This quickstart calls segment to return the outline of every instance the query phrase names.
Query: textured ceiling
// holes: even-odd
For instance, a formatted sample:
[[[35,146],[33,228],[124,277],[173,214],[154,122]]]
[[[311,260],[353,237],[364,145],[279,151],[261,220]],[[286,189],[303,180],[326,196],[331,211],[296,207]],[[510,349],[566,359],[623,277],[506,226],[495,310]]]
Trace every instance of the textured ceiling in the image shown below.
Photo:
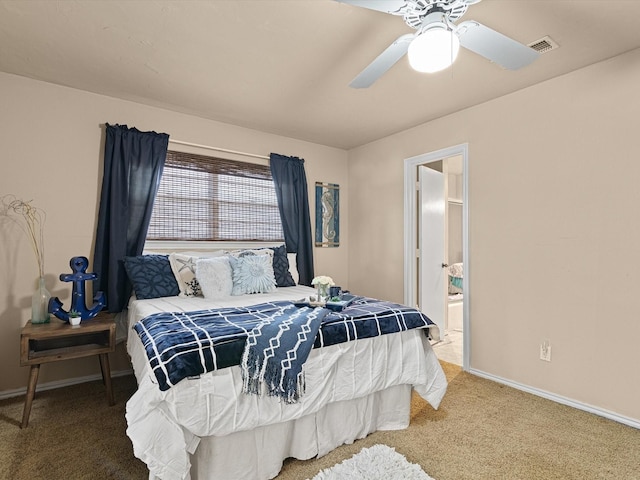
[[[219,0],[203,1],[113,0],[0,0],[0,71],[11,73],[321,144],[348,149],[640,47],[640,0],[484,0],[470,7],[462,20],[476,20],[525,44],[548,35],[561,46],[520,71],[507,71],[464,49],[451,69],[432,75],[415,73],[404,58],[368,89],[349,89],[348,83],[398,36],[412,32],[399,17],[326,0]]]

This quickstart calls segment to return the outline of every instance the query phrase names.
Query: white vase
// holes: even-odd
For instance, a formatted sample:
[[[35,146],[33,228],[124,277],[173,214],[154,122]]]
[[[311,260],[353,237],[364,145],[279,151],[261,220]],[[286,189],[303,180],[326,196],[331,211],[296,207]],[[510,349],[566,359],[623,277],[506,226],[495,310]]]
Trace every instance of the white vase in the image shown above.
[[[32,296],[32,307],[31,320],[32,324],[39,324],[48,323],[50,319],[48,308],[49,304],[50,294],[46,288],[45,284],[44,277],[39,277],[38,286]]]

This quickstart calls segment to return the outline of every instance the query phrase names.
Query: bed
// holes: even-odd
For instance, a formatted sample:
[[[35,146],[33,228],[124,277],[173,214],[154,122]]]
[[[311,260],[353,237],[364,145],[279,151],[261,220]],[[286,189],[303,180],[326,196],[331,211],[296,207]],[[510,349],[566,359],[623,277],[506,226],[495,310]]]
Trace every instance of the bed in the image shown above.
[[[448,267],[448,302],[447,306],[448,310],[446,330],[449,330],[463,332],[463,299],[464,301],[463,284],[464,272],[463,263],[454,263]]]
[[[463,278],[464,272],[463,263],[454,263],[448,267],[448,291],[449,295],[463,294]]]
[[[150,479],[270,479],[277,476],[285,458],[292,457],[303,460],[324,455],[344,443],[350,443],[375,431],[405,429],[409,424],[412,389],[437,409],[448,385],[444,374],[427,338],[426,329],[419,328],[368,338],[360,338],[312,350],[304,366],[305,390],[296,403],[288,403],[279,398],[244,394],[241,366],[235,365],[183,379],[169,388],[161,389],[140,337],[133,327],[144,319],[162,312],[190,312],[298,300],[314,294],[316,290],[304,286],[277,287],[268,293],[236,295],[212,299],[196,296],[185,297],[180,295],[143,299],[132,297],[128,309],[128,330],[127,347],[139,387],[126,405],[127,433],[132,442],[135,455],[147,464]]]

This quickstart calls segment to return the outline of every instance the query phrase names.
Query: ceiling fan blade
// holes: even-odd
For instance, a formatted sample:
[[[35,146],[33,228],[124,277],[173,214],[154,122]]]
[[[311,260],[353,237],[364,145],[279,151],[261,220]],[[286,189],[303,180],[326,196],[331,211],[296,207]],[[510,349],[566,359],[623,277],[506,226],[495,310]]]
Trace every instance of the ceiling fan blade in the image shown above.
[[[413,34],[405,34],[397,39],[367,66],[349,85],[351,88],[366,88],[370,86],[397,62],[401,58],[406,54],[409,46],[415,35]]]
[[[391,14],[400,15],[400,11],[406,4],[406,0],[336,0],[340,3],[343,3]]]
[[[475,21],[466,21],[457,25],[456,32],[462,46],[505,68],[512,70],[516,70],[528,65],[538,58],[539,53],[529,47],[518,42],[510,38]]]

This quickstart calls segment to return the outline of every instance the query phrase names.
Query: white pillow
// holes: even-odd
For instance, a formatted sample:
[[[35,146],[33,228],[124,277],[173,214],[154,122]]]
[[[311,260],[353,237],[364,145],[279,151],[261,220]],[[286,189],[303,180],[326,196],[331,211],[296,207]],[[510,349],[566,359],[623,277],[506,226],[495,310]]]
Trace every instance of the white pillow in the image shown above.
[[[258,293],[266,293],[275,290],[276,284],[271,255],[249,255],[238,258],[231,256],[228,257],[233,273],[233,284],[232,295],[238,295]]]
[[[231,296],[233,285],[232,270],[228,258],[225,256],[210,258],[201,258],[196,261],[196,277],[200,285],[204,297],[208,299],[220,299]]]
[[[184,297],[202,296],[201,288],[196,277],[195,272],[197,257],[178,253],[171,253],[169,256],[170,265],[176,279],[180,291],[179,296]]]
[[[299,274],[297,268],[297,253],[287,253],[288,260],[289,264],[289,270],[296,285],[299,283]]]

